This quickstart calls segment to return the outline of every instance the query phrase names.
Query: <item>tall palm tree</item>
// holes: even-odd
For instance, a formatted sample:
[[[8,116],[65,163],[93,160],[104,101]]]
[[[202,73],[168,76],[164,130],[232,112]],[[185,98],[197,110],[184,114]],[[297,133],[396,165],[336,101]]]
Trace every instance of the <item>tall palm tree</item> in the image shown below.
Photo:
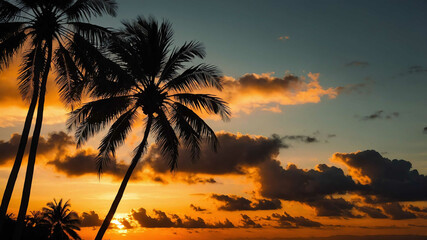
[[[76,231],[80,231],[79,224],[80,226],[80,221],[77,214],[69,209],[70,205],[68,200],[64,204],[61,199],[58,203],[54,198],[54,201],[47,203],[47,207],[43,208],[43,216],[44,224],[46,224],[50,230],[49,238],[57,240],[71,240],[69,239],[77,240],[81,239]]]
[[[18,0],[11,2],[4,0],[0,0],[0,71],[9,65],[15,55],[21,50],[25,49],[21,66],[19,80],[19,87],[24,99],[31,99],[30,105],[25,122],[16,158],[5,190],[0,208],[0,231],[10,200],[25,150],[34,112],[38,103],[36,121],[31,144],[24,186],[18,218],[15,239],[20,238],[24,225],[24,220],[28,205],[36,156],[37,148],[42,125],[47,79],[49,75],[52,61],[55,65],[58,73],[56,79],[62,100],[69,105],[79,100],[87,80],[93,71],[89,66],[85,69],[86,62],[84,56],[92,51],[98,51],[92,44],[100,44],[109,33],[108,29],[87,22],[93,17],[100,16],[105,13],[115,16],[116,8],[115,0]]]
[[[178,48],[171,49],[173,33],[170,25],[167,21],[160,24],[152,18],[146,19],[139,17],[133,22],[124,22],[124,28],[111,38],[109,49],[109,59],[101,61],[104,67],[92,82],[91,89],[92,97],[97,99],[85,104],[80,108],[73,111],[68,123],[70,128],[76,128],[76,136],[78,145],[82,144],[90,137],[112,123],[107,134],[102,140],[99,147],[98,164],[100,174],[110,158],[114,156],[116,148],[122,144],[131,130],[135,122],[139,120],[145,122],[145,130],[142,140],[135,150],[130,164],[111,207],[96,237],[97,240],[101,240],[115,213],[132,173],[146,148],[148,137],[150,132],[154,133],[155,140],[161,149],[164,156],[169,158],[169,164],[171,171],[177,166],[178,148],[181,140],[191,151],[193,158],[197,158],[200,150],[200,142],[205,139],[216,149],[217,141],[215,133],[196,112],[201,112],[220,115],[224,121],[230,117],[229,109],[224,101],[214,95],[190,93],[194,90],[199,90],[205,87],[211,87],[222,90],[221,74],[216,67],[204,64],[189,67],[185,66],[196,57],[203,58],[205,54],[204,48],[200,43],[191,41]]]

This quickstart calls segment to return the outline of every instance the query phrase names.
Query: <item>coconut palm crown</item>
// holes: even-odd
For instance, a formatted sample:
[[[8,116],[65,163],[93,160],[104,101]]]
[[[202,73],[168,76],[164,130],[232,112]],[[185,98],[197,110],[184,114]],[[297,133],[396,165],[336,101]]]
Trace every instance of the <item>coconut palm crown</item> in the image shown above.
[[[47,225],[50,230],[49,238],[59,240],[68,240],[70,239],[77,240],[81,239],[76,231],[80,231],[79,224],[80,226],[80,221],[77,214],[69,209],[70,205],[68,200],[64,204],[62,199],[57,202],[54,198],[54,201],[47,203],[47,207],[44,207],[42,211],[43,215],[44,224]]]
[[[134,151],[134,155],[115,200],[100,230],[96,239],[101,239],[111,220],[134,168],[145,150],[149,133],[153,133],[156,142],[165,157],[169,158],[169,167],[173,171],[177,167],[178,151],[180,139],[191,152],[194,159],[199,156],[201,140],[206,140],[216,149],[218,143],[215,133],[198,114],[218,114],[224,121],[230,118],[229,108],[221,98],[209,94],[193,93],[207,87],[222,90],[221,73],[215,66],[204,64],[186,66],[195,58],[204,58],[205,54],[204,48],[200,43],[193,41],[184,43],[181,47],[171,48],[173,33],[170,24],[166,21],[159,23],[153,18],[146,19],[140,16],[136,20],[124,23],[124,28],[117,32],[111,39],[109,46],[109,57],[100,62],[100,56],[93,56],[101,66],[97,67],[97,76],[90,87],[92,96],[95,100],[86,104],[72,112],[68,124],[70,128],[76,128],[76,137],[78,145],[82,144],[90,137],[110,125],[108,132],[99,145],[98,167],[101,174],[105,165],[116,150],[123,143],[137,121],[143,121],[145,128],[143,139]]]

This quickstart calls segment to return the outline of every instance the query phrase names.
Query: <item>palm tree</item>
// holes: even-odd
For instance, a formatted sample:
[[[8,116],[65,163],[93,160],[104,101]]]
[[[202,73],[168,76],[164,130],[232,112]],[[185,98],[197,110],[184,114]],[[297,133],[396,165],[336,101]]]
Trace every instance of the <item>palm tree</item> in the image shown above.
[[[16,158],[7,183],[0,208],[0,232],[2,227],[24,153],[33,116],[37,103],[38,105],[36,121],[31,144],[20,209],[18,215],[15,239],[19,240],[24,226],[24,221],[29,200],[38,143],[42,125],[47,79],[50,72],[52,62],[54,62],[58,74],[56,78],[62,100],[69,105],[80,100],[80,96],[88,79],[93,71],[83,56],[97,50],[92,44],[100,44],[109,33],[108,29],[88,23],[90,17],[99,16],[105,13],[115,16],[116,6],[115,0],[17,0],[13,3],[5,0],[0,0],[0,71],[9,65],[13,58],[20,50],[25,49],[21,66],[19,80],[19,87],[24,99],[31,99],[30,105],[25,122]]]
[[[147,145],[148,136],[150,132],[154,133],[155,140],[161,149],[164,156],[169,158],[170,169],[174,170],[177,165],[178,149],[181,139],[191,152],[194,159],[198,157],[200,149],[200,142],[206,138],[215,149],[218,143],[215,133],[196,112],[201,112],[220,115],[224,121],[230,117],[229,109],[224,101],[217,97],[209,94],[196,94],[191,92],[208,86],[222,90],[221,74],[216,67],[204,64],[189,67],[185,66],[196,57],[203,58],[205,54],[204,48],[200,43],[191,41],[178,48],[171,49],[173,33],[170,24],[166,21],[160,24],[152,18],[146,19],[139,17],[135,21],[123,23],[125,27],[112,37],[109,46],[109,59],[105,59],[102,63],[104,67],[92,82],[91,93],[95,100],[86,104],[72,112],[68,123],[70,128],[76,128],[76,137],[78,145],[82,144],[90,137],[112,123],[107,134],[100,143],[97,163],[100,174],[108,160],[114,157],[116,148],[122,144],[136,121],[141,120],[146,124],[143,139],[136,148],[130,165],[126,173],[111,207],[96,237],[97,240],[101,240],[115,213],[130,178]]]
[[[57,240],[71,240],[69,239],[77,240],[81,239],[76,231],[80,231],[79,224],[80,226],[80,221],[77,214],[69,209],[70,205],[68,200],[63,204],[61,199],[58,203],[54,198],[54,201],[47,203],[47,207],[43,208],[43,216],[44,224],[46,224],[50,230],[49,238]]]

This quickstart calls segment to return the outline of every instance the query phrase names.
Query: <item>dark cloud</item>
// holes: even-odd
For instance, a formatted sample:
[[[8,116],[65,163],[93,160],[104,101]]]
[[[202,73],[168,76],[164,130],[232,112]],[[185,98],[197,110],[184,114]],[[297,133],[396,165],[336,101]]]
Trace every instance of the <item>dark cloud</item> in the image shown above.
[[[370,65],[368,62],[364,61],[354,61],[350,62],[344,65],[348,67],[352,66],[361,67],[366,67]]]
[[[359,187],[350,176],[346,176],[342,170],[336,167],[330,167],[324,164],[317,165],[315,169],[308,170],[298,169],[296,165],[290,164],[286,169],[281,166],[279,161],[275,160],[271,160],[262,164],[259,168],[259,182],[261,186],[260,192],[265,198],[300,201],[304,202],[316,200],[330,194],[341,193],[343,194],[350,191],[357,190]]]
[[[261,199],[252,201],[243,197],[232,195],[224,195],[212,194],[212,198],[225,204],[221,206],[217,210],[232,211],[238,211],[251,210],[249,211],[258,210],[274,210],[282,208],[280,200],[276,199],[271,200],[267,199]]]
[[[240,227],[247,228],[262,228],[261,224],[257,223],[253,220],[247,215],[243,214],[241,214],[242,219],[241,220],[242,226]]]
[[[417,170],[411,170],[412,165],[409,161],[384,158],[377,152],[373,150],[353,153],[335,153],[332,160],[343,163],[347,166],[352,177],[361,183],[365,187],[361,193],[374,196],[373,198],[367,198],[370,202],[402,201],[420,201],[427,200],[427,176],[419,174]]]
[[[359,218],[362,216],[358,215],[357,215],[352,212],[355,206],[353,203],[349,202],[342,198],[334,198],[330,197],[328,198],[324,198],[318,199],[314,201],[306,202],[306,204],[314,208],[317,215],[318,216],[332,217],[355,218]]]
[[[373,114],[362,117],[361,120],[367,120],[384,119],[390,119],[399,117],[400,114],[397,112],[390,113],[388,114],[384,114],[386,113],[382,110],[380,110],[373,113]]]
[[[59,156],[53,161],[48,162],[48,164],[53,165],[57,171],[64,173],[68,176],[72,177],[81,176],[87,174],[98,174],[98,170],[96,165],[97,153],[93,150],[87,149],[85,150],[80,150],[71,155]],[[103,170],[103,174],[109,175],[119,179],[123,177],[128,167],[128,165],[122,162],[118,162],[114,159],[112,159]],[[137,173],[133,176],[134,180],[137,176]],[[138,171],[141,167],[137,168],[139,168],[134,171]]]
[[[80,226],[83,227],[96,227],[101,225],[103,220],[100,219],[98,214],[93,211],[88,212],[90,213],[83,212],[81,217],[80,218],[81,223]]]
[[[185,149],[181,149],[178,161],[178,167],[177,171],[183,173],[199,173],[219,175],[220,174],[244,174],[247,167],[253,167],[278,156],[280,148],[286,147],[280,138],[275,137],[271,138],[261,137],[255,137],[248,135],[236,135],[229,133],[218,133],[217,135],[220,145],[218,152],[214,152],[211,147],[204,143],[201,147],[201,152],[200,159],[194,162],[191,161],[190,153]],[[144,161],[146,165],[151,167],[156,173],[169,173],[168,159],[162,157],[160,149],[156,145],[152,145],[149,149]]]
[[[141,227],[150,228],[234,228],[235,226],[227,219],[223,222],[210,223],[206,223],[205,220],[199,217],[196,219],[186,216],[182,218],[175,214],[170,214],[171,217],[168,217],[166,213],[162,211],[158,210],[153,210],[156,216],[149,216],[144,208],[140,208],[138,211],[132,210],[132,218],[138,222]]]
[[[385,213],[389,215],[390,215],[393,220],[399,220],[416,218],[416,215],[408,211],[404,210],[402,206],[398,203],[396,202],[392,202],[394,203],[386,203],[382,205],[382,207]]]
[[[123,225],[125,229],[131,229],[135,228],[130,224],[130,222],[124,218],[117,220]]]
[[[356,208],[357,210],[366,214],[370,217],[373,218],[379,219],[388,218],[383,212],[381,209],[373,207],[367,206],[357,206]]]
[[[51,153],[55,153],[58,155],[62,154],[66,148],[70,146],[75,144],[72,137],[65,133],[66,132],[55,132],[49,133],[47,138],[43,136],[40,137],[38,146],[37,155],[43,155]],[[6,164],[14,159],[16,155],[18,148],[21,136],[20,134],[14,133],[8,141],[0,140],[0,165]],[[27,143],[26,153],[28,153],[29,148],[31,144],[31,136]]]
[[[290,228],[309,227],[319,227],[324,226],[319,222],[313,221],[302,216],[294,217],[293,217],[286,212],[285,211],[283,215],[276,213],[272,214],[271,218],[269,219],[276,221],[278,224],[277,228]]]
[[[207,210],[207,209],[202,208],[199,206],[198,206],[191,204],[190,206],[194,211],[199,212],[203,212]]]
[[[427,67],[426,67],[419,65],[415,65],[408,67],[408,69],[404,72],[403,72],[400,74],[399,75],[401,76],[413,74],[427,73]]]
[[[319,141],[316,137],[300,135],[287,135],[289,136],[284,136],[283,139],[288,140],[298,141],[306,143],[312,143],[319,142]]]
[[[411,204],[409,206],[408,204],[408,209],[414,212],[427,213],[427,208],[422,208],[415,206]]]
[[[423,132],[425,134],[427,134],[427,127],[424,127]]]

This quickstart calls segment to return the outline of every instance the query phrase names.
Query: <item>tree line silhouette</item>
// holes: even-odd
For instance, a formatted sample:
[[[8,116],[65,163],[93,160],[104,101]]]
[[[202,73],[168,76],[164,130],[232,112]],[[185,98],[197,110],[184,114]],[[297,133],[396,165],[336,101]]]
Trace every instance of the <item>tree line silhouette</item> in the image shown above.
[[[81,239],[76,231],[80,231],[80,221],[77,214],[69,209],[70,206],[69,201],[64,202],[61,198],[58,202],[55,200],[47,203],[46,207],[39,211],[31,211],[24,219],[24,227],[25,231],[23,231],[22,239],[41,240],[53,239],[58,240],[77,240]],[[4,228],[4,232],[2,232],[2,239],[8,239],[12,237],[13,230],[17,223],[16,218],[15,220],[12,213],[5,216]]]
[[[230,112],[228,106],[222,99],[210,94],[193,93],[196,89],[211,88],[222,89],[222,74],[215,66],[206,64],[187,66],[196,58],[205,58],[205,51],[203,45],[196,41],[187,42],[179,47],[173,47],[173,32],[169,21],[158,22],[153,18],[138,17],[134,20],[124,21],[121,29],[115,30],[90,23],[91,18],[106,15],[116,16],[117,3],[113,0],[18,0],[14,2],[0,0],[0,72],[8,67],[15,55],[22,55],[19,73],[19,89],[24,100],[30,103],[18,150],[5,190],[0,208],[0,233],[4,228],[7,210],[21,164],[28,139],[34,113],[37,107],[36,120],[31,142],[24,184],[19,211],[14,229],[13,240],[22,240],[22,235],[28,228],[25,223],[37,153],[37,148],[42,126],[47,81],[53,67],[56,73],[55,78],[61,99],[71,112],[67,125],[69,130],[75,130],[77,146],[82,146],[86,140],[105,128],[110,128],[98,147],[99,152],[96,162],[100,175],[115,153],[116,148],[122,145],[136,122],[142,122],[145,127],[143,138],[134,151],[130,164],[110,209],[95,239],[101,240],[115,213],[133,171],[147,148],[149,134],[153,134],[155,141],[160,147],[165,158],[169,158],[169,166],[172,172],[177,167],[178,146],[182,143],[192,152],[192,158],[198,159],[201,141],[207,140],[216,150],[218,143],[215,133],[198,113],[217,114],[224,120],[230,119]],[[92,100],[83,104],[81,100],[84,94]]]

